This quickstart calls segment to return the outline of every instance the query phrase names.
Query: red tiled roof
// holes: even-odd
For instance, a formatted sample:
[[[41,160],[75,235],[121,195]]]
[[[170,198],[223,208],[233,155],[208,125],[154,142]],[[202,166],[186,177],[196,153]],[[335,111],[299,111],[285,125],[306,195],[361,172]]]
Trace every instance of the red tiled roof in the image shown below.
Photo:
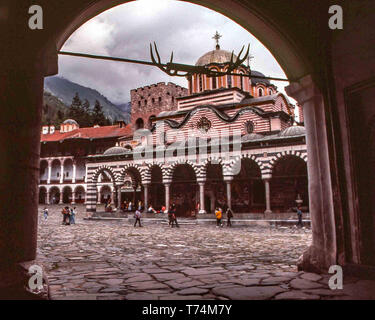
[[[59,141],[69,139],[79,138],[84,139],[97,139],[102,138],[117,137],[128,136],[132,134],[132,130],[131,125],[127,125],[121,128],[117,125],[111,126],[93,127],[85,128],[81,128],[73,130],[69,132],[61,133],[57,130],[52,134],[41,134],[41,142],[46,142]]]

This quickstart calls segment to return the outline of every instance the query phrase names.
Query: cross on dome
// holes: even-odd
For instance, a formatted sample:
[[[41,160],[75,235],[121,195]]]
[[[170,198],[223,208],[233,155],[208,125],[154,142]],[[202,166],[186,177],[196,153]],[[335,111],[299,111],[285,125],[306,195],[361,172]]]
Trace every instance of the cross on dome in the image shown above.
[[[213,39],[216,41],[216,49],[218,50],[220,49],[219,40],[219,39],[223,36],[219,34],[217,30],[216,32],[212,38]]]

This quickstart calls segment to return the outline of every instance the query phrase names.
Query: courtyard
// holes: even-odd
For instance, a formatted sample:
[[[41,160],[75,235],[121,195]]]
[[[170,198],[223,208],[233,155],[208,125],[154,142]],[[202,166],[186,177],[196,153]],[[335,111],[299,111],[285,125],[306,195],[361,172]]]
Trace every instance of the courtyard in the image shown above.
[[[144,220],[142,228],[134,228],[132,224],[126,220],[108,221],[92,221],[84,220],[85,212],[84,206],[79,206],[75,225],[66,226],[62,224],[61,206],[49,206],[49,218],[45,222],[42,215],[43,206],[39,206],[38,260],[45,267],[50,287],[51,299],[99,299],[148,299],[155,300],[184,299],[325,299],[344,298],[343,292],[328,289],[328,275],[319,275],[297,271],[296,263],[311,241],[312,234],[310,229],[291,227],[242,226],[217,228],[213,225],[197,225],[181,221],[180,228],[170,228],[167,224]],[[361,281],[364,286],[374,286],[371,281]],[[350,291],[350,282],[347,287]]]

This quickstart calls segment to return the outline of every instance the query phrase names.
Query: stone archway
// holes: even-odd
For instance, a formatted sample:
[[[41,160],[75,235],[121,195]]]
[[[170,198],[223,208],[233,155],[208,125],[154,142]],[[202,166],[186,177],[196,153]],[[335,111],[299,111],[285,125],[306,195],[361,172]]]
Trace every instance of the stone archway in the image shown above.
[[[329,32],[320,33],[320,26],[326,25],[327,11],[324,3],[295,1],[287,8],[294,20],[285,15],[285,7],[273,7],[273,1],[205,0],[195,2],[225,14],[258,37],[271,51],[290,79],[296,79],[287,91],[303,105],[309,153],[309,189],[318,191],[311,194],[310,203],[315,204],[309,208],[313,214],[313,244],[306,257],[317,270],[325,270],[332,264],[349,261],[360,262],[355,256],[342,250],[342,244],[350,235],[342,230],[343,210],[352,203],[344,193],[350,191],[352,178],[350,172],[352,164],[341,155],[343,148],[340,144],[341,128],[331,123],[338,119],[343,126],[347,118],[337,115],[337,110],[344,110],[343,88],[364,79],[363,75],[373,71],[366,60],[355,54],[349,65],[345,59],[335,59],[341,48],[350,47],[361,50],[368,42],[355,34],[346,32],[333,38]],[[1,51],[8,64],[1,76],[0,87],[2,94],[0,100],[7,123],[0,125],[0,135],[5,142],[0,163],[3,190],[2,194],[4,207],[0,222],[5,225],[0,234],[0,254],[11,265],[17,265],[21,261],[34,260],[36,255],[37,207],[36,201],[38,174],[40,131],[43,85],[43,77],[57,73],[57,61],[56,48],[59,50],[70,34],[86,21],[107,9],[125,1],[100,0],[96,1],[82,0],[73,3],[68,7],[61,3],[42,1],[44,15],[49,26],[42,32],[31,32],[26,23],[19,24],[19,28],[13,28],[12,24],[6,25],[1,39],[5,43],[11,39],[11,44]],[[23,2],[15,5],[13,0],[5,0],[4,5],[10,12],[9,19],[24,17],[28,4]],[[344,3],[348,10],[354,5],[353,12],[369,10],[365,7],[357,8],[352,1]],[[358,18],[349,17],[348,26],[358,27]],[[341,81],[337,97],[332,79]],[[319,89],[319,83],[329,84],[323,95]],[[25,231],[22,237],[11,237],[15,230]],[[342,188],[337,185],[346,179],[350,182]],[[314,23],[305,23],[310,15],[314,17]],[[344,64],[351,69],[346,73],[341,70]],[[317,41],[312,42],[305,34],[311,34]],[[359,241],[358,237],[352,239],[354,248]],[[14,87],[24,94],[15,96]],[[348,166],[343,174],[338,167]],[[357,45],[353,46],[347,44],[355,39]],[[337,65],[332,72],[332,59]],[[372,35],[366,25],[366,35]],[[335,194],[335,211],[333,207],[333,194]],[[14,186],[7,186],[11,178]],[[345,150],[350,150],[345,139]],[[332,46],[336,54],[331,57]],[[362,63],[366,68],[356,68]],[[314,80],[307,75],[314,74]],[[308,262],[302,267],[309,268]],[[17,217],[9,220],[9,215]],[[320,45],[327,49],[321,51]],[[344,130],[344,140],[347,134]]]
[[[96,212],[97,198],[98,198],[97,189],[97,185],[99,176],[104,173],[108,174],[111,179],[112,185],[113,183],[113,188],[116,189],[116,185],[118,184],[120,180],[117,175],[111,167],[106,166],[102,166],[102,167],[97,168],[89,179],[89,181],[87,185],[86,200],[86,211],[88,215],[90,215]]]
[[[304,211],[308,211],[309,200],[308,193],[307,165],[303,158],[293,155],[285,155],[278,158],[274,163],[272,169],[272,177],[270,181],[271,207],[273,212],[292,212],[297,204],[296,202],[297,198],[301,200],[302,210]]]
[[[197,189],[197,176],[195,171],[193,167],[188,163],[180,163],[173,166],[171,173],[172,178],[171,181],[171,188],[170,201],[172,205],[176,205],[176,216],[191,216],[191,212],[195,210],[196,203],[200,200],[197,196],[198,187]]]
[[[40,187],[39,190],[39,204],[47,204],[47,189],[44,187]]]
[[[234,164],[236,175],[234,173],[232,185],[232,209],[237,213],[255,213],[264,212],[265,208],[265,189],[263,184],[260,165],[254,160],[247,157],[243,157]]]

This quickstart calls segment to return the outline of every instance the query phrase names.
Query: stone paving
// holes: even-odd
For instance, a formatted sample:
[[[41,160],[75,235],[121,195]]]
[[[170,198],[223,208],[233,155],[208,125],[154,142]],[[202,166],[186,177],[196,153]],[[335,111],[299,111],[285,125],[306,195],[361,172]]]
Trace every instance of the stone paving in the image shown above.
[[[219,228],[209,225],[183,225],[179,228],[171,228],[164,224],[145,223],[143,228],[135,228],[127,221],[84,221],[84,206],[79,206],[75,225],[65,226],[61,224],[62,217],[59,206],[49,206],[50,214],[48,220],[44,221],[40,206],[38,241],[38,259],[46,269],[52,299],[134,299],[138,300],[245,299],[324,299],[375,298],[371,288],[375,288],[375,281],[348,279],[344,286],[344,290],[328,290],[328,275],[319,275],[297,271],[296,262],[311,241],[311,230],[305,229],[278,227],[247,227]]]

